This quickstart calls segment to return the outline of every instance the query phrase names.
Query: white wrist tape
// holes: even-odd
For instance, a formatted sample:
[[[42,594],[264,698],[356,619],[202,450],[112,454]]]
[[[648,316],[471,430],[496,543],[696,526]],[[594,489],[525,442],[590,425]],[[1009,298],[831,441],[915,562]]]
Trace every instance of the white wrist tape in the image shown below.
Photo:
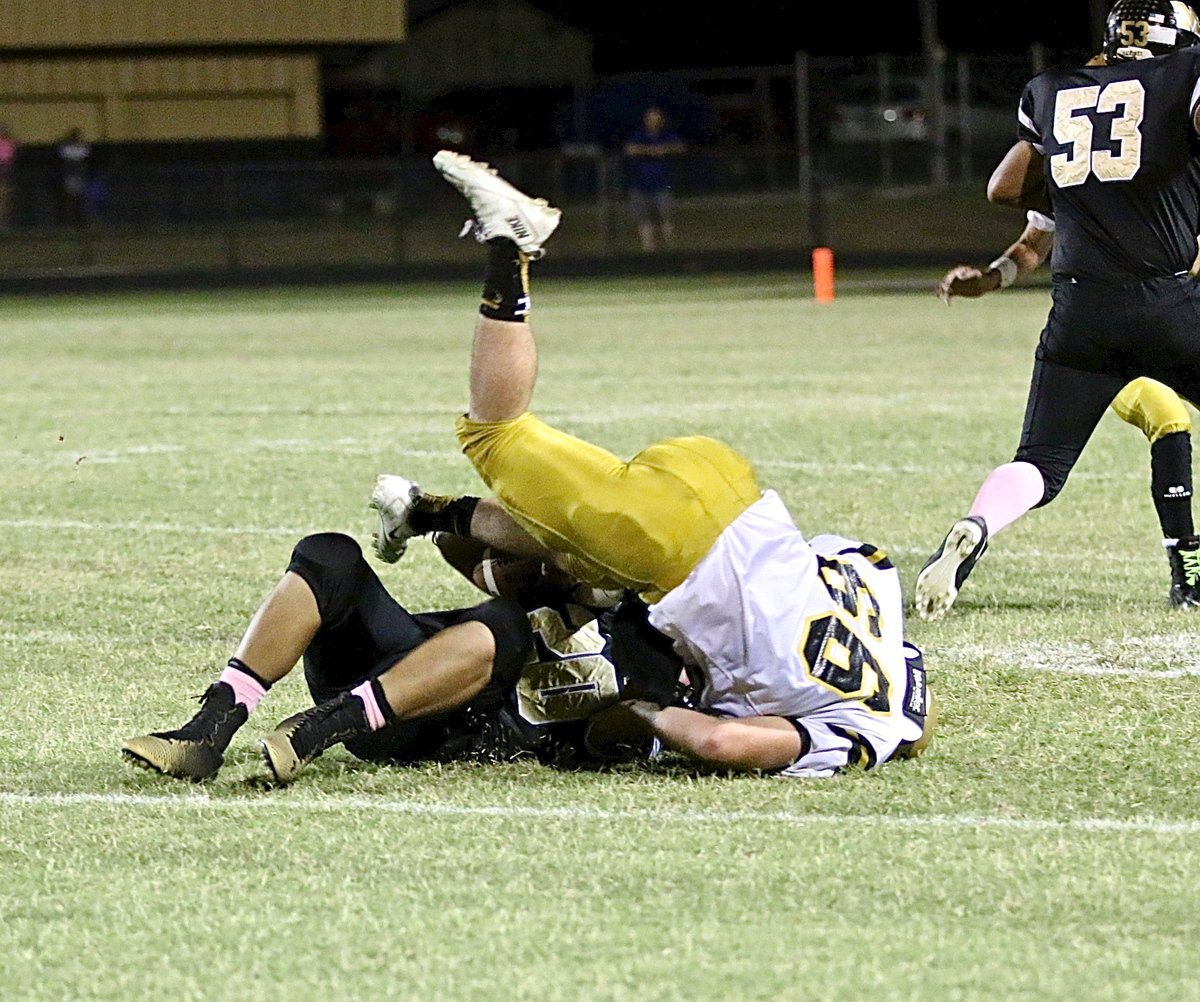
[[[1055,220],[1051,217],[1035,210],[1029,210],[1027,213],[1027,222],[1036,229],[1045,232],[1054,232],[1056,228]]]
[[[1012,284],[1018,273],[1018,266],[1012,259],[1006,256],[1001,256],[989,264],[988,269],[998,271],[1000,275],[1000,288],[1006,288]]]

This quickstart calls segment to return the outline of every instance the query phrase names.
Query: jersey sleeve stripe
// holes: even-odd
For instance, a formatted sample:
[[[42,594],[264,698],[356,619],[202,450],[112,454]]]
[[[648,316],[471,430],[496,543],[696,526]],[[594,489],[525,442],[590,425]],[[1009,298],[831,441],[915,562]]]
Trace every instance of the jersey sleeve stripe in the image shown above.
[[[885,551],[868,543],[864,543],[855,551],[847,551],[850,552],[856,552],[865,557],[868,561],[881,570],[891,570],[894,566],[889,559]]]
[[[877,763],[877,755],[874,748],[868,740],[855,731],[832,724],[828,724],[830,730],[850,743],[850,747],[847,764],[849,768],[858,768],[866,771],[874,767]]]
[[[1034,146],[1039,154],[1044,155],[1044,149],[1038,129],[1030,114],[1025,109],[1023,101],[1016,112],[1019,126],[1018,137]]]
[[[807,755],[812,748],[813,744],[811,735],[806,727],[799,718],[793,717],[786,717],[782,719],[786,719],[797,731],[801,741],[801,750],[792,764]]]

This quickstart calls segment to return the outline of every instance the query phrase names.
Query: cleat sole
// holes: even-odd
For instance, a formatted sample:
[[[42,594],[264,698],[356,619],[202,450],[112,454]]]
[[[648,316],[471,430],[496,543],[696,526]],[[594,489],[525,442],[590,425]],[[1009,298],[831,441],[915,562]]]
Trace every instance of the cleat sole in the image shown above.
[[[942,618],[954,604],[961,586],[974,563],[983,552],[984,532],[976,522],[963,519],[952,527],[942,544],[918,575],[915,592],[915,608],[921,619],[928,621],[936,621]]]

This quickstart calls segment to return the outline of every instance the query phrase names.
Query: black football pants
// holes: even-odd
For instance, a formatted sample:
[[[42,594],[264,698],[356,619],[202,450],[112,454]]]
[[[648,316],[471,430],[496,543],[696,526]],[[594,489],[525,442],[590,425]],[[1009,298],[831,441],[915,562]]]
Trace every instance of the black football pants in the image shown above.
[[[395,722],[380,730],[345,743],[352,754],[368,760],[409,761],[429,756],[459,726],[464,715],[485,713],[499,706],[516,684],[532,641],[527,615],[516,603],[498,598],[467,609],[412,615],[389,594],[353,539],[340,533],[326,533],[307,536],[296,545],[288,569],[302,577],[314,593],[322,623],[304,655],[305,678],[315,703],[325,701],[386,670],[433,635],[458,623],[479,621],[493,633],[496,650],[491,679],[486,687],[461,709],[436,717]]]
[[[1056,279],[1053,288],[1053,305],[1037,348],[1021,439],[1014,460],[1036,465],[1046,482],[1042,505],[1056,497],[1105,410],[1127,382],[1142,375],[1161,381],[1190,401],[1200,402],[1200,285],[1184,274],[1115,286],[1086,280]]]

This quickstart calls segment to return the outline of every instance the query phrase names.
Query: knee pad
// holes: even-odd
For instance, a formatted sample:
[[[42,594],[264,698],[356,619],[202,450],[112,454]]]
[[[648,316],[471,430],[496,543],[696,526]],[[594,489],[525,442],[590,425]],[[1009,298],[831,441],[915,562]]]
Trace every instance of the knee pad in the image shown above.
[[[358,543],[349,536],[339,533],[321,533],[305,537],[294,548],[288,570],[301,576],[313,591],[323,621],[327,623],[339,621],[365,575],[369,572]]]

